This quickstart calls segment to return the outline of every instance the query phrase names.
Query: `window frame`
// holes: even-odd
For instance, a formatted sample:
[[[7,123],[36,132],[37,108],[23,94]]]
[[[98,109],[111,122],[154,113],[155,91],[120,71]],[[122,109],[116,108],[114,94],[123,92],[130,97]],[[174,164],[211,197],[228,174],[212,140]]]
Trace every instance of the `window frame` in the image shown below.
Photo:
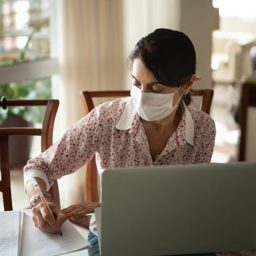
[[[40,59],[32,61],[24,62],[0,67],[0,87],[2,83],[3,84],[14,82],[18,82],[23,80],[38,79],[46,77],[51,76],[58,73],[59,69],[58,58],[47,58],[45,59]]]

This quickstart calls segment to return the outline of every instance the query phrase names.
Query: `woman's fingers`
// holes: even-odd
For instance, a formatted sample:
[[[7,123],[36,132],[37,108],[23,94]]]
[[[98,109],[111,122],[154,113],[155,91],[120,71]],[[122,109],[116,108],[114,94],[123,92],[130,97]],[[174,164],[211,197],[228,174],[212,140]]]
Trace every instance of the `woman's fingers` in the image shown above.
[[[73,217],[80,217],[90,213],[93,213],[95,209],[95,208],[100,206],[100,203],[96,202],[90,202],[88,203],[82,203],[70,206],[70,207],[65,208],[61,210],[64,215],[69,219]]]
[[[42,232],[56,233],[59,231],[61,226],[66,219],[76,218],[81,217],[94,212],[95,208],[100,206],[100,203],[96,202],[82,203],[70,206],[61,210],[61,212],[56,205],[53,203],[48,203],[49,208],[45,206],[43,202],[40,202],[39,204],[32,208],[33,218],[36,227],[38,227]]]
[[[37,227],[42,231],[44,232],[55,233],[59,231],[61,226],[66,219],[64,214],[52,203],[48,203],[49,208],[44,205],[45,204],[41,202],[36,206],[32,208],[33,218],[36,227]]]
[[[78,209],[83,207],[84,203],[80,203],[78,204],[72,205],[68,207],[61,210],[64,215],[69,214]]]
[[[48,210],[50,209],[48,208],[47,208],[43,205],[42,204],[41,211],[42,217],[44,221],[45,226],[49,226],[51,227],[53,231],[57,232],[59,228],[59,226],[52,212]]]
[[[33,217],[32,218],[36,227],[40,229],[41,231],[45,232],[54,233],[56,232],[55,227],[51,227],[45,220],[43,216],[40,208],[38,206],[32,208]]]

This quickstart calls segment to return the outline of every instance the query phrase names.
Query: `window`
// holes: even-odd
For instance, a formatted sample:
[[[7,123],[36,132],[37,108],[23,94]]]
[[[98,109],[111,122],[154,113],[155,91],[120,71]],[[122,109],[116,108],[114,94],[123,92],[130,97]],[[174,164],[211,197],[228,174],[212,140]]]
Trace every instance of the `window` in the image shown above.
[[[51,36],[52,24],[52,19],[51,15],[52,11],[53,1],[49,0],[2,0],[0,3],[0,11],[2,17],[0,23],[0,85],[8,83],[50,76],[58,72],[57,63],[57,59],[51,57],[51,44],[52,40]]]
[[[51,97],[51,76],[58,72],[57,58],[51,58],[51,44],[52,40],[51,35],[52,22],[51,11],[51,0],[1,0],[0,5],[1,18],[0,31],[0,97],[4,96],[7,98],[25,98],[29,99],[42,98],[47,98]],[[0,125],[7,115],[0,109]]]
[[[49,0],[20,0],[18,1],[1,1],[1,29],[0,52],[1,56],[0,65],[6,65],[29,60],[29,61],[37,59],[49,57],[50,55],[50,39],[49,37],[50,33]]]

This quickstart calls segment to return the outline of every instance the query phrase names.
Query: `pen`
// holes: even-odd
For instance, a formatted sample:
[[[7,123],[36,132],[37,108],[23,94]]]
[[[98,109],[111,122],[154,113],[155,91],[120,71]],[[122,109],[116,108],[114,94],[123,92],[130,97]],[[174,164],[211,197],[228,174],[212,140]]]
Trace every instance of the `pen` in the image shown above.
[[[44,205],[48,210],[51,214],[53,218],[55,218],[52,212],[45,199],[39,186],[35,178],[34,177],[30,178],[32,179],[32,183],[33,187],[35,190],[37,194],[43,203]],[[62,237],[62,232],[60,231],[59,232],[59,233]]]

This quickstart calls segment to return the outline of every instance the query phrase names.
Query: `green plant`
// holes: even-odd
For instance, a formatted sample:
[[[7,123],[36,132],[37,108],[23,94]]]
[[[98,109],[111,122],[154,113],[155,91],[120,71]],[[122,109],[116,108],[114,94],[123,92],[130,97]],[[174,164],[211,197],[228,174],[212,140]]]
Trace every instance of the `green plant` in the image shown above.
[[[47,98],[51,98],[51,81],[49,77],[45,79],[35,80],[31,80],[23,81],[19,83],[13,83],[0,85],[0,97],[5,97],[8,99],[28,99]],[[43,113],[44,109],[41,107],[8,107],[7,110],[0,109],[0,125],[5,121],[8,116],[13,115],[19,115],[25,120],[32,123],[37,123],[42,121]]]
[[[14,82],[8,84],[4,84],[0,85],[0,98],[4,97],[7,99],[28,99],[47,98],[51,98],[51,80],[49,77],[42,79],[21,81],[20,83]],[[25,120],[31,123],[37,123],[42,121],[43,113],[44,109],[41,107],[8,107],[8,109],[4,110],[0,107],[0,126],[10,115],[19,115]],[[15,58],[7,59],[2,62],[1,65],[14,65],[21,62],[29,61],[29,57],[27,55],[31,41],[35,33],[39,31],[45,24],[47,24],[48,20],[44,21],[34,25],[27,36],[27,40],[23,48],[19,50],[19,55]]]

